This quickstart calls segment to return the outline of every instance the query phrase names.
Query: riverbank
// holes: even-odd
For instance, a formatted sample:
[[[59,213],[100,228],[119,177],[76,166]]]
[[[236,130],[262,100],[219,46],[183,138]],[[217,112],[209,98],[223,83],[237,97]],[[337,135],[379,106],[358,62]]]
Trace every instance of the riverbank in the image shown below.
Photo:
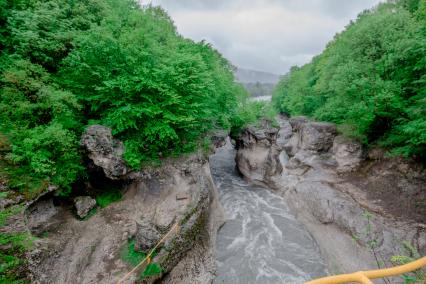
[[[93,200],[91,194],[97,191],[106,192],[113,181],[117,186],[116,193],[122,195],[121,200],[103,206],[93,207],[98,201],[94,202],[92,211],[83,218],[78,217],[77,205],[66,199],[60,200],[52,194],[45,195],[25,210],[26,225],[31,234],[38,237],[28,255],[29,280],[34,283],[115,283],[142,260],[144,255],[160,242],[151,261],[150,268],[136,270],[125,283],[153,283],[160,280],[164,283],[211,283],[215,275],[215,254],[216,232],[223,221],[223,210],[218,201],[217,190],[212,180],[207,154],[201,151],[176,158],[163,159],[161,166],[146,166],[143,170],[133,171],[125,166],[120,149],[120,142],[114,139],[109,128],[95,125],[88,129],[82,139],[82,145],[87,153],[88,183],[79,193],[86,194],[73,200]],[[161,242],[162,237],[173,228],[179,223],[179,230],[173,230],[168,238]]]
[[[366,157],[361,145],[338,135],[333,124],[312,122],[304,118],[294,118],[290,119],[280,118],[280,128],[274,128],[267,124],[262,127],[247,129],[237,142],[238,151],[236,159],[239,171],[251,182],[266,186],[282,196],[301,222],[305,225],[318,243],[325,258],[331,273],[342,273],[393,265],[391,258],[396,255],[410,256],[409,247],[421,254],[426,252],[426,234],[424,221],[406,218],[402,215],[397,218],[386,209],[385,204],[377,201],[366,194],[367,187],[361,190],[362,185],[354,181],[354,175],[361,174]],[[389,168],[384,171],[366,171],[365,182],[379,186],[384,185],[379,181],[386,181],[386,175],[393,175],[401,179],[391,192],[395,192],[396,188],[405,189],[414,188],[413,192],[418,192],[424,184],[424,171],[407,171],[415,175],[399,175]]]

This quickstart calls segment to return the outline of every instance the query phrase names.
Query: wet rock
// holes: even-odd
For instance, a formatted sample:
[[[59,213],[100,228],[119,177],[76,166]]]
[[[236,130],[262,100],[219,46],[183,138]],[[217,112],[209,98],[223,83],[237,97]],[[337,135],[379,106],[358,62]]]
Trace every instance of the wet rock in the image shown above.
[[[331,191],[327,191],[327,186],[323,184],[319,183],[314,183],[302,182],[296,186],[296,190],[299,195],[303,196],[307,205],[306,207],[317,220],[323,224],[328,224],[334,222],[334,207],[332,204],[334,197]]]
[[[96,205],[96,200],[92,198],[89,196],[81,196],[74,198],[74,206],[76,210],[77,215],[81,218],[83,218],[87,216],[91,209],[93,209]]]
[[[272,177],[279,175],[283,169],[280,159],[279,154],[281,151],[280,147],[276,145],[277,138],[279,129],[275,128],[270,128],[270,124],[266,124],[268,127],[264,129],[251,127],[245,130],[237,140],[237,153],[236,158],[238,170],[249,180],[255,183],[265,184],[265,182],[273,188],[274,183]]]
[[[122,157],[124,150],[124,146],[122,142],[113,138],[110,128],[100,125],[92,125],[87,128],[81,139],[81,145],[86,151],[88,156],[96,166],[102,168],[106,176],[111,179],[115,180],[123,178],[131,171],[126,165]]]

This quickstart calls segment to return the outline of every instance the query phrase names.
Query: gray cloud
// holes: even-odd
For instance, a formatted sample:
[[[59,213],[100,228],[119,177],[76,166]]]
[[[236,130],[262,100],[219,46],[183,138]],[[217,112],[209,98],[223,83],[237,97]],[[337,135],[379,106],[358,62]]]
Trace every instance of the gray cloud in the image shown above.
[[[167,10],[174,20],[179,32],[185,36],[199,41],[204,39],[211,43],[236,66],[282,74],[288,71],[291,66],[307,63],[312,57],[322,51],[327,42],[331,40],[336,32],[340,32],[351,19],[355,19],[358,13],[379,3],[379,0],[230,0],[141,0],[142,4],[151,3],[155,5],[160,5]]]

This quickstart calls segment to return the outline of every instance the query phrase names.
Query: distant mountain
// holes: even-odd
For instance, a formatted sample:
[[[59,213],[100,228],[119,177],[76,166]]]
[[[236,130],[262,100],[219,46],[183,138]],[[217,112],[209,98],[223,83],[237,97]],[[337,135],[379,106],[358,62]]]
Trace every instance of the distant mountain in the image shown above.
[[[263,83],[274,84],[278,83],[280,77],[281,76],[276,74],[265,72],[247,69],[241,68],[237,68],[235,74],[239,82],[244,84],[247,83],[257,83],[255,82]]]
[[[242,84],[245,88],[251,95],[253,97],[271,96],[276,84],[270,83],[263,83],[258,82],[254,83],[242,83]]]
[[[238,68],[235,72],[236,77],[238,82],[242,83],[242,84],[253,97],[257,97],[270,96],[275,86],[279,82],[280,75],[275,74],[266,72],[240,68]]]

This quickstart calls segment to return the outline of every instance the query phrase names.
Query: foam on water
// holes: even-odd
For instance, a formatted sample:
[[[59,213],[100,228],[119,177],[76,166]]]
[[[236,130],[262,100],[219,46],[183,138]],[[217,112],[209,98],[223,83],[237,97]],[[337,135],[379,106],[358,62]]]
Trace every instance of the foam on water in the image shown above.
[[[220,229],[217,240],[217,255],[218,273],[214,283],[238,284],[255,283],[266,284],[271,283],[302,283],[308,280],[326,275],[326,269],[318,248],[315,242],[309,234],[290,212],[284,200],[279,196],[263,188],[250,185],[239,177],[235,169],[235,150],[228,144],[211,157],[210,161],[213,177],[218,188],[221,202],[227,214],[227,223]]]

